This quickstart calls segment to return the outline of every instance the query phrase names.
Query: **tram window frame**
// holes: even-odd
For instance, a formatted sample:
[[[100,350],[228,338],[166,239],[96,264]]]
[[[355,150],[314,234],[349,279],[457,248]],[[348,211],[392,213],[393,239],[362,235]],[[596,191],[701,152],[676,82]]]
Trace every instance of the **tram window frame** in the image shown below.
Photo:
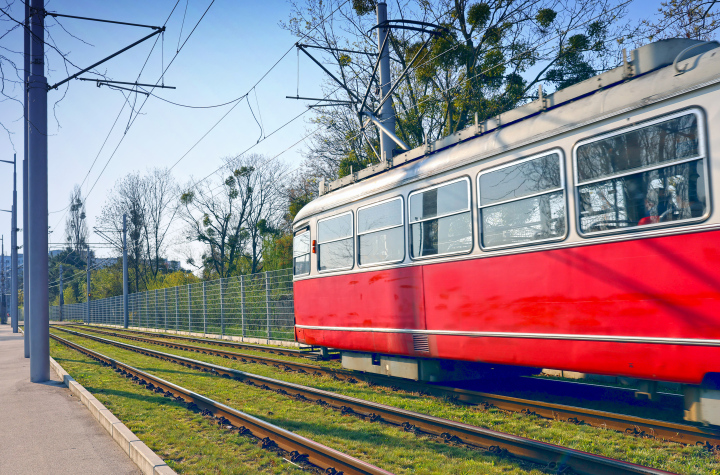
[[[414,261],[440,258],[444,257],[469,254],[473,252],[474,248],[474,234],[472,196],[472,178],[468,175],[464,175],[438,184],[415,190],[409,193],[407,199],[407,226],[408,230],[407,235],[407,247],[410,258]],[[447,217],[461,214],[464,213],[469,213],[470,231],[469,235],[470,239],[470,247],[466,250],[456,251],[423,256],[417,256],[413,255],[412,246],[413,233],[412,228],[414,224],[432,220],[437,220]],[[415,195],[453,184],[461,181],[465,181],[467,186],[467,191],[468,201],[466,209],[461,211],[457,211],[415,221],[410,217],[411,207],[411,198]]]
[[[560,242],[566,240],[569,234],[570,219],[566,173],[566,157],[562,148],[554,148],[480,171],[476,177],[478,210],[477,216],[478,224],[478,241],[480,248],[484,251],[489,251],[538,245],[550,242]],[[562,235],[549,238],[489,246],[483,245],[483,235],[484,231],[482,211],[484,209],[553,194],[562,191],[562,201],[564,208],[565,231]],[[558,155],[560,174],[560,186],[519,197],[500,200],[486,205],[482,205],[481,176],[515,166],[552,155]]]
[[[359,267],[367,267],[385,265],[402,262],[405,260],[406,250],[406,242],[405,221],[405,205],[403,196],[399,195],[391,198],[376,202],[357,208],[356,213],[357,215],[355,233],[356,239],[356,261]],[[360,242],[361,236],[390,230],[397,228],[402,228],[402,238],[400,244],[402,247],[402,257],[394,260],[381,261],[365,264],[361,264],[361,251]],[[361,232],[359,228],[360,224],[360,214],[363,210],[388,203],[396,200],[400,200],[400,224],[388,226]]]
[[[317,220],[316,225],[316,240],[317,252],[316,265],[318,273],[328,273],[353,269],[355,265],[355,230],[354,223],[355,221],[353,211],[347,211]],[[341,267],[323,270],[321,268],[320,263],[322,246],[328,244],[335,242],[343,241],[344,240],[351,240],[353,248],[351,252],[352,258],[352,264],[347,267]],[[346,215],[350,215],[350,235],[346,237],[338,238],[322,242],[320,240],[320,224],[325,221],[341,217]]]
[[[575,223],[578,235],[583,238],[592,238],[600,236],[655,231],[675,227],[680,227],[694,224],[707,220],[712,211],[712,200],[710,184],[710,168],[707,142],[708,138],[705,113],[703,109],[696,107],[690,107],[640,121],[627,126],[622,126],[606,133],[599,134],[579,141],[573,146],[573,166],[575,210]],[[694,218],[667,221],[630,226],[617,229],[594,231],[583,231],[582,224],[580,188],[587,185],[652,171],[659,170],[686,164],[693,162],[701,162],[705,197],[705,210],[702,215]],[[578,164],[578,150],[582,146],[648,127],[677,118],[685,116],[690,114],[695,115],[697,123],[698,145],[698,154],[690,158],[684,158],[677,160],[660,162],[650,166],[635,168],[601,177],[590,179],[580,182]]]
[[[310,228],[311,227],[307,226],[296,231],[293,235],[293,262],[292,266],[293,270],[293,277],[302,277],[310,275],[312,271],[312,265],[311,267],[312,257],[311,259],[312,251],[312,237]],[[308,233],[308,252],[296,255],[296,252],[294,244],[296,238],[304,233]],[[296,273],[296,260],[298,257],[307,256],[308,262],[308,271],[304,273]]]

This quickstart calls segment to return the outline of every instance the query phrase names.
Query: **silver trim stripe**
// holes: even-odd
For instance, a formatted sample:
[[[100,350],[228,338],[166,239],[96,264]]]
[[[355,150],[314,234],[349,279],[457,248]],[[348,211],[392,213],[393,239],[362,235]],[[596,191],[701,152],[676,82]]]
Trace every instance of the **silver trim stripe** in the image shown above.
[[[356,332],[391,333],[451,336],[482,337],[507,338],[540,339],[565,340],[594,341],[629,343],[640,343],[720,347],[720,339],[701,339],[627,336],[599,335],[565,334],[496,332],[429,330],[380,328],[342,327],[296,325],[294,326],[299,329]]]

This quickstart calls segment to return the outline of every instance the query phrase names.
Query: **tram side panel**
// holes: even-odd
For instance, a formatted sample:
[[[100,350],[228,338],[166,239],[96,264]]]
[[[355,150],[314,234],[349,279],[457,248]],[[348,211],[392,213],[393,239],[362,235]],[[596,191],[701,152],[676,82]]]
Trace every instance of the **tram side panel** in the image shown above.
[[[713,231],[609,243],[424,266],[424,277],[427,326],[431,333],[435,331],[436,357],[536,367],[548,367],[589,373],[608,374],[698,384],[706,373],[720,369],[720,346],[698,346],[694,340],[720,340],[720,251],[717,247],[720,231]],[[588,335],[589,340],[573,340],[570,335]],[[532,338],[541,333],[544,338]]]
[[[388,332],[374,332],[373,329],[425,329],[425,315],[422,267],[405,267],[372,272],[344,274],[295,281],[294,286],[296,324],[310,327],[324,327],[330,330],[300,328],[296,329],[298,341],[310,344],[363,352],[394,354],[412,354],[412,336],[408,334]],[[355,331],[341,331],[352,327]],[[357,331],[367,327],[367,332]]]

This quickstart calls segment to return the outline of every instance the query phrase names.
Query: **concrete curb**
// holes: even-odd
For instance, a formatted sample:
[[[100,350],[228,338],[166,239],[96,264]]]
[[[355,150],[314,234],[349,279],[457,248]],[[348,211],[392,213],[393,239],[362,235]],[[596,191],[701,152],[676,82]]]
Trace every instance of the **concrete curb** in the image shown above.
[[[148,447],[85,388],[71,377],[51,356],[50,365],[53,370],[74,395],[87,407],[95,418],[112,437],[115,442],[122,448],[145,475],[166,475],[177,474],[164,461]]]

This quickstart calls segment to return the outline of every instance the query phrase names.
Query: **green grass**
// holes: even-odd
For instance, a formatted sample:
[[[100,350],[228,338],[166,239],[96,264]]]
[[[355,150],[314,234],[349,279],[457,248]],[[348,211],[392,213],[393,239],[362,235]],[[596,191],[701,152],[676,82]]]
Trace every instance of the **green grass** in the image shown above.
[[[260,448],[255,440],[217,427],[210,420],[188,410],[185,405],[155,394],[119,375],[112,370],[89,358],[56,342],[51,339],[51,354],[63,367],[144,442],[180,474],[280,474],[301,472],[277,455]]]
[[[435,439],[416,436],[392,426],[367,421],[307,402],[299,402],[272,392],[249,386],[239,382],[215,377],[206,373],[190,370],[177,365],[81,338],[68,335],[68,339],[211,398],[336,449],[398,474],[412,474],[541,473],[535,466],[516,460],[499,458],[461,445],[447,444]],[[166,444],[170,446],[158,452],[179,451],[187,455],[193,450],[184,447],[182,439],[165,440],[159,438],[151,443],[142,439],[153,448],[158,444]],[[133,431],[136,424],[118,415]],[[154,399],[154,395],[148,393],[148,399]],[[53,344],[53,355],[58,347]],[[193,473],[209,473],[200,470]],[[77,380],[84,384],[83,378]]]
[[[475,407],[459,406],[443,399],[400,391],[391,391],[386,388],[372,387],[364,383],[351,384],[330,378],[284,372],[276,368],[255,364],[247,364],[222,358],[166,348],[160,346],[113,338],[131,344],[204,361],[249,372],[395,406],[406,409],[518,435],[640,464],[680,473],[720,474],[720,460],[700,447],[681,445],[658,440],[634,438],[614,431],[527,416],[515,413],[506,413],[495,409],[485,410]],[[70,337],[84,346],[96,345],[99,352],[109,352],[116,349],[107,345],[96,343],[86,339]],[[206,380],[212,376],[205,375],[205,385],[197,392],[203,392],[215,385],[220,378],[215,378],[211,384]],[[126,350],[122,350],[123,361],[133,353]]]

